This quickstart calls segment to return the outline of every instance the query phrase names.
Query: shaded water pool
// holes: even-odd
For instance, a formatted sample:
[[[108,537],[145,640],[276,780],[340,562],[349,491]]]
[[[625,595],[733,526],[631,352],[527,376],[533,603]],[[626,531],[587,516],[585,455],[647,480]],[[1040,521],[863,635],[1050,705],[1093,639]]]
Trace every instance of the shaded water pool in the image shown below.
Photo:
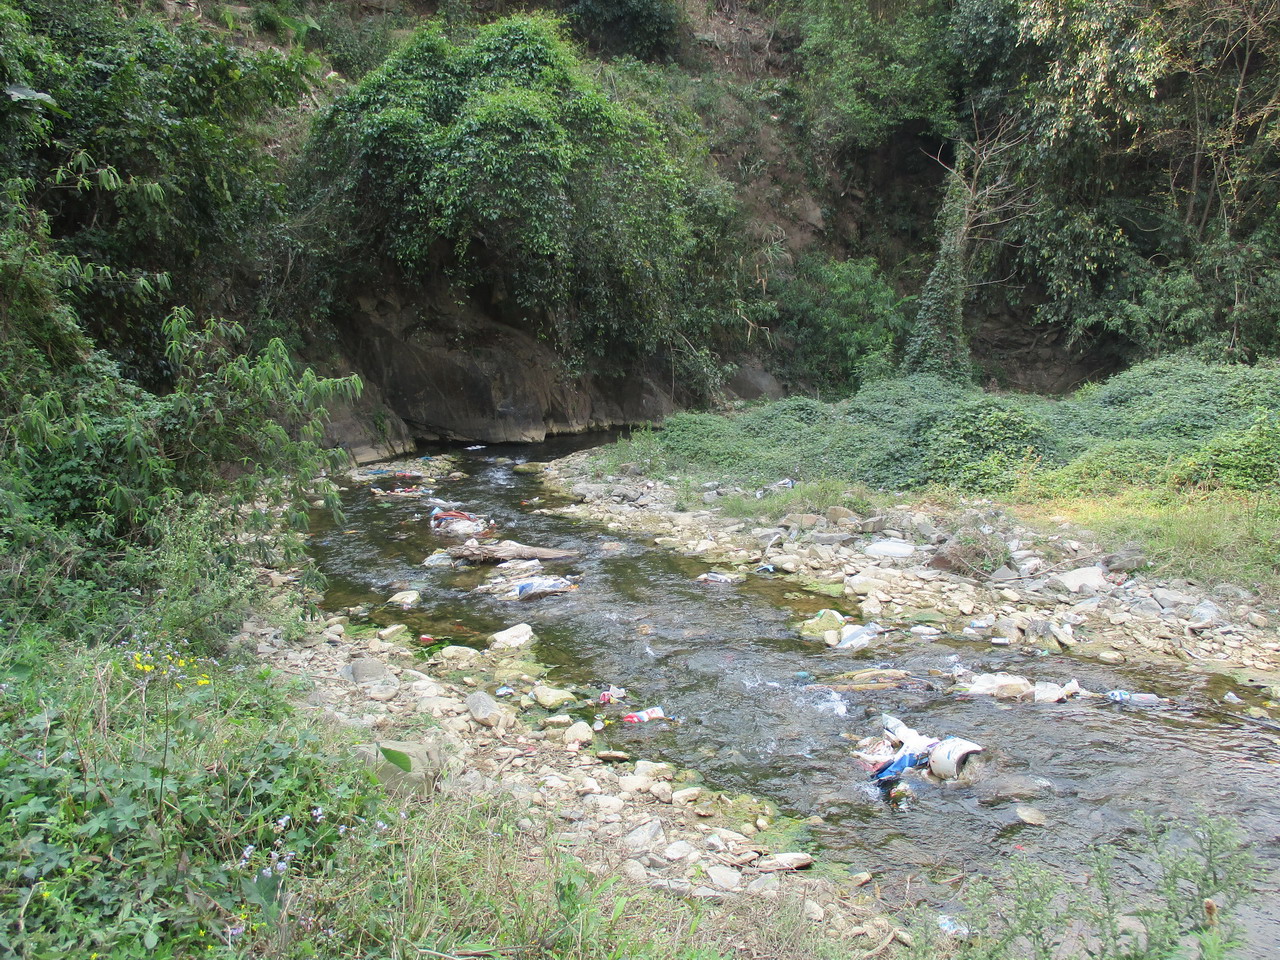
[[[485,572],[421,567],[424,556],[454,542],[432,534],[421,502],[374,497],[357,485],[346,496],[347,520],[338,528],[321,515],[314,518],[312,551],[329,579],[326,608],[369,604],[378,623],[405,622],[413,631],[473,644],[509,624],[528,622],[540,638],[534,655],[551,666],[554,685],[612,683],[628,688],[632,709],[659,704],[678,723],[612,724],[604,733],[611,746],[696,769],[717,789],[767,797],[792,817],[821,817],[809,838],[827,859],[876,873],[888,896],[945,905],[952,891],[944,879],[996,870],[1016,852],[1051,865],[1068,878],[1079,878],[1090,846],[1125,842],[1136,832],[1138,812],[1189,821],[1199,809],[1234,818],[1251,839],[1269,877],[1260,901],[1239,911],[1250,941],[1240,956],[1260,960],[1280,955],[1280,910],[1274,878],[1280,865],[1280,737],[1267,725],[1234,714],[1220,699],[1228,689],[1253,697],[1222,678],[1188,671],[1147,673],[1064,656],[1041,656],[959,638],[883,640],[852,656],[797,637],[793,623],[833,600],[798,596],[793,584],[756,576],[736,587],[693,582],[708,566],[602,528],[535,512],[542,505],[521,502],[546,495],[536,478],[519,475],[495,459],[552,459],[573,449],[563,442],[532,447],[494,447],[463,454],[468,478],[439,485],[437,495],[493,520],[504,538],[579,551],[577,560],[546,564],[549,572],[581,574],[580,590],[523,604],[469,593]],[[1146,710],[1090,701],[1037,705],[957,698],[939,690],[884,690],[839,694],[804,689],[801,672],[820,678],[867,667],[897,667],[920,676],[958,664],[979,672],[1004,671],[1061,683],[1075,677],[1087,690],[1147,689],[1176,699],[1173,709]],[[854,740],[879,732],[874,718],[891,712],[929,736],[961,736],[985,745],[980,777],[941,785],[913,779],[917,798],[904,809],[888,808],[851,755]],[[375,606],[404,585],[422,591],[422,606],[411,611]],[[1014,811],[1019,804],[1031,804],[1048,818],[1044,827],[1026,826]],[[1146,864],[1122,857],[1125,883],[1140,884]]]

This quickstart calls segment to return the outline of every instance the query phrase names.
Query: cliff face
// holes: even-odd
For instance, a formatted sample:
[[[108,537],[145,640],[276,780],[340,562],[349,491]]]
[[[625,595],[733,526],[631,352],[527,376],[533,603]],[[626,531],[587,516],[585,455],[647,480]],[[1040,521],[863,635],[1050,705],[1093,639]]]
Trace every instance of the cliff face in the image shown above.
[[[391,282],[384,290],[356,295],[337,326],[342,351],[353,369],[359,372],[376,402],[381,420],[395,434],[416,439],[491,442],[537,442],[552,434],[574,433],[659,420],[675,409],[670,387],[658,384],[651,376],[638,372],[615,378],[571,375],[553,349],[533,336],[482,314],[473,304],[456,305]],[[350,448],[361,444],[360,433],[368,431],[368,415],[345,424],[351,433],[336,429],[335,437]]]

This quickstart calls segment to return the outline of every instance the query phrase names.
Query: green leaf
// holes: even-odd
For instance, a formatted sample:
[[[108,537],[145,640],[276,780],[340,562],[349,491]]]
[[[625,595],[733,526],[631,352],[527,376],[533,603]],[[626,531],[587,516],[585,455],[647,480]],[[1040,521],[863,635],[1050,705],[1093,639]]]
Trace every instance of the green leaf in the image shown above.
[[[406,753],[379,745],[379,749],[386,760],[405,772],[409,774],[412,770],[412,760]]]

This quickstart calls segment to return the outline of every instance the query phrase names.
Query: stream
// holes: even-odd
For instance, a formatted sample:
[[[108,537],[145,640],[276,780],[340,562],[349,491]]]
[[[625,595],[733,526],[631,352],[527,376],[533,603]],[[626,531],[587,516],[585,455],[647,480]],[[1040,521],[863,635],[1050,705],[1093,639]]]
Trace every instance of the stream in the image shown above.
[[[521,621],[531,624],[539,639],[533,655],[553,667],[549,681],[557,686],[615,684],[626,688],[631,709],[659,705],[678,723],[610,724],[603,734],[610,747],[699,770],[716,790],[766,797],[795,819],[822,817],[808,828],[809,847],[826,859],[875,873],[887,903],[924,901],[942,910],[953,893],[948,878],[997,871],[1017,852],[1078,883],[1089,847],[1132,840],[1139,812],[1186,821],[1202,810],[1234,819],[1254,844],[1268,891],[1236,913],[1249,943],[1237,956],[1254,960],[1280,956],[1280,765],[1280,737],[1266,725],[1234,714],[1221,698],[1228,691],[1246,692],[1222,676],[1163,668],[1156,678],[1138,665],[1112,666],[1064,655],[1040,655],[956,636],[878,640],[860,653],[837,652],[798,636],[793,624],[837,600],[800,593],[792,582],[755,575],[738,585],[696,583],[709,565],[567,517],[536,513],[527,500],[548,496],[537,478],[518,474],[497,459],[550,460],[602,439],[578,437],[532,446],[497,446],[461,453],[468,478],[439,485],[436,494],[495,521],[500,536],[529,544],[577,550],[578,559],[546,565],[549,572],[581,575],[579,590],[526,603],[467,593],[489,570],[422,567],[424,556],[455,542],[432,534],[424,505],[411,499],[377,498],[356,484],[344,498],[348,516],[340,527],[320,513],[313,518],[312,552],[329,581],[326,609],[368,604],[377,623],[402,622],[416,633],[482,647],[486,635]],[[921,677],[959,664],[978,672],[1003,671],[1063,683],[1075,677],[1086,690],[1141,689],[1176,699],[1172,708],[1144,709],[1088,700],[1038,705],[956,697],[938,689],[895,689],[848,693],[806,690],[805,674],[820,678],[867,667],[897,667]],[[948,784],[913,778],[916,798],[902,809],[888,807],[851,754],[857,739],[879,732],[875,717],[890,712],[930,736],[956,735],[985,745],[980,776]],[[422,605],[410,611],[377,606],[405,585],[422,592]],[[1121,854],[1120,883],[1139,886],[1149,865]],[[1044,826],[1028,826],[1015,811],[1020,804],[1032,805],[1047,818]]]

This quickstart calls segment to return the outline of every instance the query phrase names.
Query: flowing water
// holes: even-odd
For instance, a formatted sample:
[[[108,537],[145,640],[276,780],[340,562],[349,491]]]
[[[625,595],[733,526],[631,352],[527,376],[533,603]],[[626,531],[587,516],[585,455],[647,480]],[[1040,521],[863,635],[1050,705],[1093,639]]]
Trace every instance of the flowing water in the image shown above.
[[[1187,821],[1199,810],[1234,818],[1252,841],[1267,873],[1261,900],[1240,912],[1250,943],[1240,956],[1258,960],[1280,956],[1280,906],[1275,897],[1280,855],[1280,740],[1272,725],[1247,719],[1220,699],[1230,689],[1253,704],[1256,694],[1221,677],[1163,669],[1159,676],[1065,656],[1035,655],[961,638],[882,640],[852,656],[797,637],[793,623],[834,601],[796,593],[794,584],[755,576],[733,587],[693,582],[708,566],[593,525],[535,512],[541,505],[521,502],[546,495],[536,478],[516,474],[495,459],[552,459],[574,448],[562,441],[531,447],[494,447],[463,454],[469,478],[440,485],[436,493],[494,521],[504,538],[579,551],[574,561],[547,564],[548,571],[581,575],[580,590],[527,603],[467,593],[487,571],[422,568],[423,557],[452,542],[433,535],[420,502],[374,497],[357,486],[346,497],[347,519],[339,528],[319,515],[314,522],[313,552],[329,579],[328,609],[368,603],[378,623],[404,622],[416,632],[478,646],[489,633],[522,621],[537,633],[536,659],[553,666],[553,685],[612,683],[627,688],[632,710],[658,704],[678,723],[611,724],[603,734],[614,747],[698,770],[715,789],[767,797],[793,818],[822,817],[808,837],[825,858],[876,873],[889,895],[946,906],[948,877],[997,870],[1017,852],[1048,865],[1078,882],[1088,848],[1132,840],[1139,812]],[[1003,671],[1061,683],[1074,677],[1089,690],[1148,690],[1176,699],[1172,709],[1141,709],[1091,701],[1038,705],[961,698],[927,687],[838,694],[805,689],[805,674],[820,678],[867,667],[900,667],[919,677],[960,664],[978,672]],[[886,711],[931,736],[957,735],[985,745],[979,775],[941,785],[913,779],[917,797],[902,809],[888,807],[851,755],[854,740],[879,732],[875,719]],[[422,608],[410,611],[375,607],[404,585],[422,591]],[[1124,882],[1139,885],[1150,864],[1122,856]],[[1019,804],[1031,804],[1048,818],[1042,828],[1023,823],[1015,811]]]

